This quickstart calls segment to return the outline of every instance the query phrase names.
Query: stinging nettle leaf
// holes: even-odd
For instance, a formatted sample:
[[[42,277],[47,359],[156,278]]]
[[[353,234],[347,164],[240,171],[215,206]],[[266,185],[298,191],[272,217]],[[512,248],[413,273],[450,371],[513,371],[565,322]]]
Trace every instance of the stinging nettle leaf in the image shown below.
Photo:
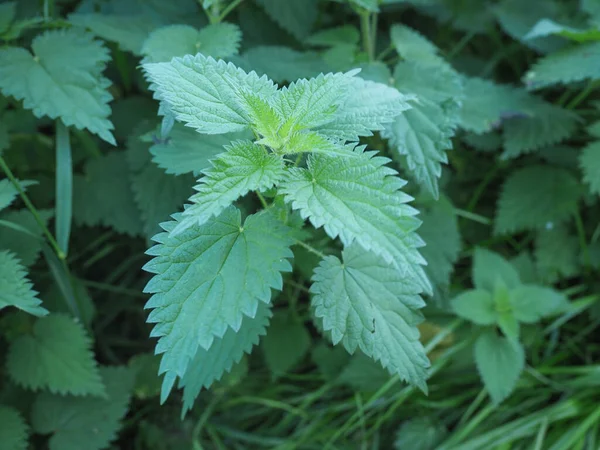
[[[255,317],[243,317],[240,329],[236,331],[229,327],[222,338],[216,338],[208,350],[199,347],[196,354],[192,359],[186,372],[179,382],[179,388],[183,388],[183,394],[184,402],[182,415],[191,409],[195,400],[203,388],[208,389],[214,382],[219,380],[226,372],[230,372],[233,366],[239,362],[245,353],[249,354],[254,346],[258,344],[260,337],[265,335],[267,326],[272,315],[270,308],[267,304],[261,302],[258,305]]]
[[[446,61],[438,55],[438,48],[414,29],[402,25],[396,24],[391,27],[390,35],[392,43],[398,53],[404,60],[421,62],[436,66],[447,66]],[[436,70],[439,68],[430,67],[431,70]]]
[[[197,54],[174,58],[169,62],[143,64],[148,77],[152,82],[151,88],[155,90],[157,98],[168,103],[170,109],[177,119],[201,133],[212,134],[219,134],[245,130],[250,124],[250,119],[239,96],[238,90],[246,90],[268,98],[275,94],[277,87],[266,76],[258,77],[255,72],[247,73],[230,63]]]
[[[29,447],[28,443],[29,427],[19,412],[15,409],[11,407],[0,405],[0,442],[3,450],[25,450]]]
[[[288,258],[292,258],[290,230],[268,212],[249,216],[242,225],[240,211],[231,206],[218,216],[199,226],[192,227],[175,236],[168,235],[177,225],[177,219],[161,225],[167,231],[157,235],[153,238],[158,244],[146,252],[154,257],[143,269],[155,274],[144,290],[153,295],[145,306],[153,310],[148,317],[148,323],[156,323],[151,336],[159,338],[155,353],[163,355],[159,373],[167,373],[163,382],[162,399],[166,399],[177,377],[183,377],[199,347],[209,350],[215,339],[222,338],[228,329],[239,330],[244,316],[255,317],[259,303],[269,303],[271,299],[271,289],[282,289],[281,272],[292,271]]]
[[[9,179],[2,179],[0,182],[0,211],[5,208],[9,206],[16,198],[19,194],[15,187]],[[26,187],[36,184],[38,184],[34,181],[20,181],[19,184],[20,188],[24,191]]]
[[[589,188],[592,193],[600,195],[600,141],[594,141],[586,146],[581,153],[579,159],[579,164],[583,174],[583,179],[589,186]]]
[[[7,371],[11,378],[19,385],[32,390],[47,389],[52,393],[82,395],[105,396],[105,390],[91,349],[92,341],[87,335],[82,325],[69,316],[61,314],[53,314],[36,321],[30,333],[18,337],[11,343],[8,353],[6,363]]]
[[[198,192],[190,197],[191,204],[185,210],[178,225],[171,231],[171,235],[175,235],[192,226],[201,225],[214,216],[218,216],[221,212],[239,198],[251,191],[263,191],[272,187],[284,177],[284,165],[282,157],[272,153],[267,153],[266,149],[250,141],[237,141],[225,147],[225,152],[220,154],[217,158],[211,161],[212,167],[203,171],[204,175],[194,189]]]
[[[479,289],[465,291],[454,298],[451,302],[452,309],[457,315],[474,323],[480,325],[491,325],[495,323],[497,319],[497,314],[495,308],[494,300],[491,293],[487,290]]]
[[[36,316],[44,316],[49,313],[44,307],[40,306],[42,302],[37,296],[38,293],[33,289],[33,285],[27,277],[27,272],[15,255],[8,251],[0,251],[0,310],[8,306],[13,306]]]
[[[310,33],[318,15],[318,0],[288,0],[284,1],[278,0],[257,0],[259,4],[263,7],[268,15],[279,25],[299,40],[306,38]]]
[[[425,304],[419,295],[422,289],[418,282],[404,279],[394,267],[379,256],[366,251],[356,244],[352,244],[342,252],[342,261],[333,256],[326,257],[315,270],[311,290],[312,296],[312,305],[316,317],[322,319],[323,329],[330,332],[334,344],[342,343],[349,353],[354,353],[357,348],[380,363],[392,373],[426,391],[427,370],[429,363],[422,345],[419,340],[419,331],[417,326],[423,319],[419,311]]]
[[[111,113],[108,103],[113,98],[107,89],[111,82],[100,74],[110,59],[108,50],[90,34],[74,29],[49,30],[37,36],[32,43],[33,54],[23,48],[11,47],[0,49],[0,90],[3,94],[23,101],[23,107],[32,110],[36,117],[48,116],[53,119],[60,118],[65,125],[88,130],[114,145],[115,141],[111,132],[113,125],[108,119]]]
[[[567,304],[566,297],[553,289],[541,286],[533,285],[522,285],[510,291],[509,296],[509,300],[512,307],[513,313],[518,321],[525,323],[534,323],[543,318],[556,312]]]
[[[422,267],[425,262],[417,249],[424,244],[415,231],[421,223],[415,217],[417,211],[406,204],[413,199],[399,190],[406,182],[395,176],[396,172],[385,165],[389,159],[375,156],[375,152],[364,152],[364,148],[357,148],[346,157],[332,157],[320,154],[311,154],[308,159],[308,168],[290,168],[287,178],[280,184],[280,192],[285,195],[285,199],[317,228],[323,227],[331,238],[339,237],[346,247],[356,240],[363,248],[383,256],[386,261],[395,265],[403,276],[419,285],[427,293],[431,293],[431,286]]]
[[[237,54],[241,38],[241,33],[238,26],[230,23],[209,24],[199,30],[188,25],[170,25],[156,29],[149,35],[142,47],[141,52],[145,57],[143,63],[154,63],[170,61],[174,57],[182,57],[189,54],[194,55],[198,53],[215,58],[224,58]]]
[[[489,393],[493,402],[497,404],[504,400],[513,390],[525,365],[525,354],[523,348],[519,343],[497,335],[495,331],[487,330],[480,336],[475,343],[475,360],[477,367],[485,386]]]
[[[475,248],[473,262],[472,279],[475,287],[490,292],[494,291],[498,278],[509,289],[519,286],[521,283],[519,275],[514,266],[499,254],[483,248]]]
[[[36,399],[32,408],[32,427],[36,433],[45,434],[51,434],[49,445],[49,450],[80,450],[83,442],[87,450],[100,450],[108,448],[110,442],[117,438],[117,433],[121,426],[120,422],[127,412],[135,376],[134,371],[125,367],[114,366],[99,368],[103,384],[106,388],[106,397],[102,398],[88,396],[84,397],[61,396],[43,392]]]

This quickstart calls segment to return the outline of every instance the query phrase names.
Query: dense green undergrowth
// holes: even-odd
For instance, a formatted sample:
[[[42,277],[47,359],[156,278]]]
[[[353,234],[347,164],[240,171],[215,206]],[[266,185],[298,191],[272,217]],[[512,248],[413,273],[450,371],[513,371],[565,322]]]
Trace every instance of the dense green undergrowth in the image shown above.
[[[201,449],[402,449],[597,449],[600,445],[597,278],[600,267],[600,96],[600,3],[594,1],[522,0],[146,0],[20,0],[0,5],[0,450]]]

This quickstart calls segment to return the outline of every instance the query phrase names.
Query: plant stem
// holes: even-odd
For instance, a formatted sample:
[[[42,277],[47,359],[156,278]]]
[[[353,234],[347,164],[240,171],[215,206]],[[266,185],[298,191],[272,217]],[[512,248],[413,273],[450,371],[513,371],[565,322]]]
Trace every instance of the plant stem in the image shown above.
[[[72,211],[72,186],[73,180],[72,161],[70,137],[68,129],[59,118],[56,122],[56,175],[55,188],[56,204],[55,227],[56,236],[58,244],[62,252],[66,255],[68,254],[69,241],[71,229]]]
[[[566,109],[572,110],[583,101],[594,89],[600,85],[600,80],[593,80],[588,83],[585,89],[584,89],[574,98],[567,104]]]
[[[260,201],[262,205],[265,210],[269,208],[269,206],[266,200],[262,194],[258,191],[256,191],[256,194]]]
[[[577,210],[574,214],[575,223],[580,243],[581,248],[583,253],[585,267],[588,268],[591,266],[591,260],[588,246],[585,234],[585,230],[580,212]]]
[[[375,59],[374,50],[374,42],[372,41],[371,20],[371,16],[369,12],[365,10],[366,11],[361,12],[360,17],[361,30],[363,45],[363,50],[368,54],[369,61],[373,61]]]
[[[322,258],[323,260],[326,256],[326,255],[320,251],[316,249],[310,245],[300,240],[295,240],[295,244],[299,245],[303,247],[310,252]]]
[[[65,260],[65,255],[60,248],[44,222],[40,217],[36,209],[21,187],[18,181],[6,163],[2,156],[0,156],[0,166],[14,186],[25,204],[32,214],[34,218],[46,236],[50,244],[60,260]]]
[[[244,0],[235,0],[227,6],[219,16],[217,19],[217,23],[221,22]]]

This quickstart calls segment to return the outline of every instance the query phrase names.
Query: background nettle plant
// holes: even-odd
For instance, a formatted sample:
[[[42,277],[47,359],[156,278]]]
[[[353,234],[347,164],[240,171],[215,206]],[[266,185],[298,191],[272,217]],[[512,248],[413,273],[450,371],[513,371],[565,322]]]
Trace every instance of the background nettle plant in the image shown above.
[[[0,2],[0,287],[0,450],[94,450],[124,448],[139,450],[361,449],[434,450],[543,449],[600,449],[598,394],[598,270],[600,266],[600,95],[600,8],[595,0],[483,0],[21,0]]]

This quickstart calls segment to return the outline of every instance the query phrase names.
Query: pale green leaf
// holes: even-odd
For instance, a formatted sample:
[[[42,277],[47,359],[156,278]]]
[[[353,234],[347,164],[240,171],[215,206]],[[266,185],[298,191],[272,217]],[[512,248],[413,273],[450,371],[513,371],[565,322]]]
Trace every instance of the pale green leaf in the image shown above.
[[[473,261],[473,268],[472,275],[473,283],[476,288],[493,292],[496,287],[497,279],[501,280],[507,288],[513,288],[521,284],[518,272],[508,261],[499,254],[483,248],[478,247],[475,250]]]
[[[503,130],[504,147],[503,158],[514,158],[560,142],[570,137],[575,130],[578,123],[578,116],[570,111],[542,101],[528,109],[530,117],[518,117],[506,119]]]
[[[460,103],[465,96],[463,84],[467,81],[450,67],[436,67],[434,70],[430,65],[415,61],[401,61],[394,67],[393,78],[393,82],[395,86],[400,92],[416,94],[418,100],[424,98],[437,104],[440,104],[452,99]]]
[[[447,66],[446,61],[438,55],[439,50],[436,46],[414,29],[398,24],[391,26],[390,35],[392,44],[398,53],[405,61],[414,61],[439,66]],[[429,67],[433,71],[437,69]]]
[[[33,290],[33,286],[27,276],[27,272],[15,255],[8,251],[0,250],[0,310],[8,306],[13,306],[36,316],[43,316],[49,313],[44,307],[40,306],[42,302],[37,296],[37,292]]]
[[[275,378],[283,375],[293,369],[296,365],[300,363],[310,347],[311,343],[311,338],[309,332],[303,324],[292,317],[286,312],[275,313],[267,330],[267,334],[263,339],[261,345],[267,366]]]
[[[557,84],[568,84],[590,79],[594,80],[600,78],[600,42],[593,42],[579,45],[574,45],[562,50],[550,54],[539,59],[530,69],[525,75],[524,81],[529,88],[536,89],[542,88]]]
[[[145,306],[152,309],[147,322],[156,323],[151,336],[160,338],[155,350],[159,354],[163,354],[160,371],[166,374],[161,398],[166,399],[177,377],[184,376],[191,360],[199,348],[209,349],[216,338],[222,338],[228,328],[239,330],[244,316],[255,317],[259,302],[269,303],[271,299],[271,289],[282,289],[281,272],[290,271],[291,267],[287,259],[291,257],[289,230],[267,212],[249,216],[242,225],[240,211],[232,207],[200,226],[191,228],[176,236],[168,235],[177,225],[177,221],[161,224],[167,233],[158,234],[153,238],[158,244],[147,252],[155,257],[143,267],[146,271],[156,274],[144,289],[153,295]]]
[[[557,23],[550,19],[544,18],[537,22],[534,26],[524,37],[525,40],[552,35],[558,35],[579,42],[600,40],[600,30],[596,27],[585,29],[578,29],[562,24]]]
[[[399,190],[406,182],[395,176],[396,172],[385,165],[390,160],[382,157],[375,157],[373,152],[364,152],[361,147],[346,157],[331,157],[319,154],[311,154],[308,159],[308,168],[292,168],[279,189],[295,210],[299,210],[303,218],[309,218],[315,228],[323,227],[331,238],[339,237],[344,245],[348,246],[356,240],[364,249],[383,256],[385,260],[398,268],[402,276],[417,284],[426,292],[431,292],[431,286],[423,270],[424,261],[417,249],[424,243],[415,232],[420,223],[415,217],[417,211],[406,204],[412,199]]]
[[[53,393],[80,395],[92,395],[101,396],[105,394],[105,388],[102,382],[91,348],[92,342],[86,333],[82,325],[69,316],[61,314],[53,314],[48,317],[37,319],[31,331],[15,339],[10,345],[6,362],[7,371],[11,378],[19,385],[32,390],[46,389]]]
[[[216,58],[224,58],[237,54],[241,38],[241,32],[236,25],[229,23],[218,23],[209,25],[199,30],[188,25],[169,25],[154,30],[145,41],[140,52],[145,56],[144,63],[168,62],[174,57],[181,57],[189,54],[194,55],[199,53]]]
[[[354,353],[357,348],[380,363],[392,373],[396,374],[423,390],[427,389],[425,381],[429,363],[419,339],[419,332],[417,326],[423,319],[419,311],[425,304],[419,295],[422,286],[413,280],[404,279],[395,268],[380,257],[354,244],[346,248],[342,254],[343,262],[333,256],[326,257],[315,271],[311,288],[312,302],[316,317],[322,319],[323,329],[330,332],[334,344],[342,343],[349,353]]]
[[[149,145],[134,137],[128,140],[128,148],[126,152],[127,163],[130,170],[129,177],[135,202],[139,210],[143,224],[143,234],[149,238],[160,231],[159,223],[169,219],[172,213],[183,210],[183,206],[188,197],[195,180],[190,174],[175,176],[167,174],[151,161],[152,156],[149,151]]]
[[[579,157],[579,164],[583,174],[583,179],[589,186],[589,188],[592,193],[600,195],[600,141],[594,141],[586,146],[582,151]]]
[[[484,384],[494,403],[498,404],[511,394],[516,384],[524,367],[525,359],[525,354],[523,349],[519,343],[511,341],[506,338],[498,336],[493,330],[487,330],[477,340],[475,344],[475,361],[479,372]]]
[[[197,175],[210,166],[209,161],[224,151],[224,146],[234,140],[249,138],[248,133],[233,133],[214,135],[203,135],[188,127],[175,123],[167,138],[163,140],[158,140],[156,133],[151,134],[154,145],[149,149],[153,156],[153,162],[170,174],[179,175],[189,173]]]
[[[82,446],[87,450],[100,450],[108,448],[110,443],[117,437],[117,433],[121,426],[120,422],[127,412],[135,375],[133,371],[127,368],[115,366],[116,367],[104,367],[100,369],[103,384],[106,386],[106,398],[61,396],[44,392],[37,397],[32,410],[32,426],[35,432],[42,434],[51,434],[49,441],[49,450],[81,450]]]
[[[0,447],[3,450],[26,450],[28,447],[28,443],[29,427],[19,412],[15,409],[11,407],[0,405]]]
[[[251,123],[238,93],[239,90],[245,90],[268,97],[274,95],[277,87],[266,77],[259,78],[254,72],[247,73],[229,63],[198,54],[194,56],[188,55],[181,58],[176,57],[169,62],[143,64],[143,66],[152,82],[151,88],[154,89],[159,99],[168,103],[170,109],[177,119],[201,133],[218,134],[244,130]]]
[[[497,314],[495,308],[494,300],[491,293],[487,290],[479,289],[465,291],[454,298],[451,302],[452,309],[457,315],[474,323],[480,325],[491,325],[495,323],[497,319]]]
[[[9,30],[11,24],[15,18],[17,11],[17,4],[16,0],[11,2],[5,2],[0,5],[0,34],[2,34]]]
[[[32,43],[33,54],[24,48],[10,47],[0,49],[0,89],[4,95],[11,96],[23,101],[24,108],[32,110],[36,117],[48,116],[53,119],[60,118],[65,125],[88,130],[110,143],[116,144],[111,131],[114,127],[108,119],[111,111],[108,102],[113,98],[107,89],[111,82],[101,75],[106,63],[110,59],[109,52],[99,41],[95,41],[91,35],[74,29],[49,30],[37,36]]]
[[[533,230],[556,225],[569,219],[572,213],[576,210],[578,200],[581,194],[581,185],[567,170],[548,166],[534,166],[523,168],[513,172],[504,183],[497,205],[496,218],[494,225],[494,234],[507,234],[527,230]]]
[[[76,222],[83,225],[92,226],[105,226],[114,228],[118,232],[134,236],[141,234],[143,226],[139,210],[135,202],[134,195],[129,182],[129,173],[127,161],[127,154],[123,152],[112,152],[97,158],[90,159],[85,166],[85,176],[78,175],[74,176],[73,201],[73,215]]]
[[[158,23],[146,14],[123,14],[87,13],[69,14],[69,21],[73,24],[77,26],[89,29],[95,35],[105,40],[118,43],[121,49],[131,52],[135,55],[141,55],[142,45],[151,32],[157,27]]]
[[[318,16],[318,0],[256,0],[265,10],[268,15],[279,25],[299,40],[302,40],[310,34]]]
[[[386,85],[354,77],[348,89],[349,94],[333,116],[333,120],[317,129],[317,131],[328,137],[343,141],[357,142],[361,136],[371,136],[373,131],[382,131],[385,125],[392,122],[397,116],[411,107],[410,101],[414,100],[414,95],[404,95],[394,88]]]
[[[553,289],[541,286],[533,285],[523,285],[509,291],[509,299],[513,312],[517,320],[524,323],[534,323],[547,316],[557,312],[559,308],[564,307],[567,301],[565,296]]]
[[[254,346],[258,344],[259,340],[265,333],[272,314],[268,305],[260,302],[254,317],[243,317],[241,327],[237,331],[229,327],[222,338],[216,338],[209,349],[199,348],[189,364],[189,368],[179,382],[179,387],[183,389],[183,414],[191,409],[195,400],[203,388],[207,389],[216,381],[220,380],[224,374],[230,372],[235,364],[239,363],[244,354],[249,354]],[[285,340],[290,340],[292,336],[286,336]]]
[[[192,226],[199,226],[206,222],[212,217],[218,215],[239,198],[251,191],[263,191],[272,187],[284,177],[284,165],[282,157],[266,151],[264,148],[249,141],[237,141],[225,147],[225,151],[211,162],[212,167],[203,171],[204,175],[194,188],[197,192],[190,197],[191,204],[185,210],[178,225],[172,230],[171,234],[177,234]]]

